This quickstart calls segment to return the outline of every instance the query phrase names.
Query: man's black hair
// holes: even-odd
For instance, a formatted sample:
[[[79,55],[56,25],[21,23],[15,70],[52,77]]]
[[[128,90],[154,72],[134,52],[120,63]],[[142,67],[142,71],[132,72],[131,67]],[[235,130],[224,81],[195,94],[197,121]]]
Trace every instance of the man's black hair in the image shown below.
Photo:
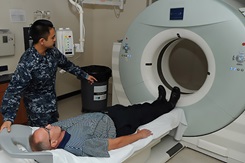
[[[43,39],[47,40],[49,33],[50,29],[54,27],[51,21],[43,19],[42,19],[35,21],[32,25],[30,29],[30,36],[31,36],[33,40],[33,44],[39,43],[38,42],[41,38],[45,38]]]

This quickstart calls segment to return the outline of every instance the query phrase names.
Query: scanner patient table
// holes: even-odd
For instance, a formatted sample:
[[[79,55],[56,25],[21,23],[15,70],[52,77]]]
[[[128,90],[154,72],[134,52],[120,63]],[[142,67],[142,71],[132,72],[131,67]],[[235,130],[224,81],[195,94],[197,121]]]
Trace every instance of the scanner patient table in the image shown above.
[[[143,156],[147,156],[151,154],[151,148],[160,142],[162,138],[171,133],[175,140],[180,141],[184,132],[187,127],[187,123],[185,117],[184,111],[180,108],[176,108],[170,112],[159,117],[153,121],[147,124],[140,126],[139,129],[145,128],[151,130],[153,134],[147,138],[139,140],[133,143],[121,148],[114,150],[109,151],[110,156],[109,158],[89,157],[82,157],[76,156],[62,149],[57,149],[48,151],[36,152],[32,152],[30,149],[28,140],[29,136],[38,127],[32,127],[20,125],[12,125],[11,131],[12,132],[8,133],[5,128],[0,134],[0,153],[1,163],[37,163],[35,162],[44,163],[79,163],[83,162],[94,163],[114,163],[129,162],[133,159],[135,163],[138,158],[142,161],[142,155],[140,157],[140,153],[144,152]],[[145,162],[148,158],[145,158]]]

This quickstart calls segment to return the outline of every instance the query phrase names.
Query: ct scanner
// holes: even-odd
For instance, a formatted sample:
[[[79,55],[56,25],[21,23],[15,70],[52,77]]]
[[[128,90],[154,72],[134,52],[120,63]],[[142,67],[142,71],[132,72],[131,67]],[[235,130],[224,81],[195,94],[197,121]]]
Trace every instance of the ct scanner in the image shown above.
[[[170,95],[173,86],[179,86],[181,90],[181,97],[177,107],[183,108],[187,117],[188,127],[184,135],[184,141],[190,143],[195,148],[199,147],[203,152],[210,151],[210,155],[217,154],[217,157],[232,159],[241,162],[245,162],[245,117],[244,113],[245,105],[245,63],[245,7],[245,0],[158,0],[140,13],[130,26],[120,46],[118,60],[118,64],[113,62],[112,67],[114,69],[113,78],[113,103],[120,103],[125,105],[144,102],[145,101],[153,101],[158,95],[157,85],[163,84],[167,91],[167,99]],[[114,73],[118,70],[118,74]]]

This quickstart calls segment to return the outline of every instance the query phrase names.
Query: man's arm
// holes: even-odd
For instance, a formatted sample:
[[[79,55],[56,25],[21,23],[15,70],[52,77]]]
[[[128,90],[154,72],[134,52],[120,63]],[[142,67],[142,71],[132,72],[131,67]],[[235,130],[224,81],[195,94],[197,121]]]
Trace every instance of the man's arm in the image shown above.
[[[11,128],[10,127],[12,123],[13,123],[20,104],[21,95],[26,88],[29,84],[31,79],[31,68],[27,66],[28,64],[28,63],[25,63],[19,62],[6,91],[5,92],[2,100],[2,104],[0,107],[0,109],[2,113],[4,122],[1,127],[0,129],[0,133],[5,127],[10,133]],[[29,62],[29,64],[30,65],[32,65],[33,64]]]
[[[141,129],[143,130],[138,130],[137,133],[130,135],[123,136],[112,139],[109,139],[108,142],[108,151],[115,149],[117,149],[123,147],[136,141],[140,139],[146,138],[147,137],[153,134],[152,133],[151,131],[146,129]]]

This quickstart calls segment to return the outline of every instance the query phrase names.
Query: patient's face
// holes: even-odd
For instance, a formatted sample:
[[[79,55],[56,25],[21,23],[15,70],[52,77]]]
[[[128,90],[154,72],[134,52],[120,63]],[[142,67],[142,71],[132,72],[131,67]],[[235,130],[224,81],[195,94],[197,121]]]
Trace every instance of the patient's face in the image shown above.
[[[61,135],[62,130],[61,129],[59,126],[53,126],[49,124],[49,125],[46,126],[42,128],[37,129],[33,134],[35,138],[35,139],[38,143],[39,141],[46,142],[50,144],[51,144],[51,142],[59,139]]]

